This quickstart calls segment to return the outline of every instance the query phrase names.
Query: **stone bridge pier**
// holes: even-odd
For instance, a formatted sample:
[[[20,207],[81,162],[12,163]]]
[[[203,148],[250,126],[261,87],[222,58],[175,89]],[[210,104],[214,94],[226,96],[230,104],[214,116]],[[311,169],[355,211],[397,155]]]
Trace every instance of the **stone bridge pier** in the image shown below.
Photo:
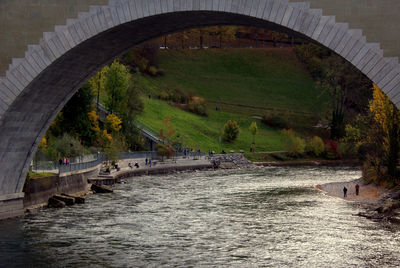
[[[0,219],[23,215],[22,191],[29,166],[40,141],[57,114],[83,83],[101,68],[126,51],[143,42],[169,33],[195,27],[218,25],[242,25],[274,29],[296,35],[327,47],[351,63],[379,86],[399,108],[400,102],[400,68],[397,57],[400,53],[400,17],[396,14],[400,8],[400,0],[335,0],[312,0],[308,1],[288,0],[86,0],[2,0],[0,4]]]

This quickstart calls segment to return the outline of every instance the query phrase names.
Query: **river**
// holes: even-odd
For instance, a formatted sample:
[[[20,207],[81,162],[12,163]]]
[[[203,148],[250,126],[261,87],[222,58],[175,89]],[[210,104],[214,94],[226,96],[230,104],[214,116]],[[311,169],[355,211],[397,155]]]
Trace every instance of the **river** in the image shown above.
[[[317,184],[338,181],[349,181],[360,177],[360,171],[349,168],[302,167],[298,168],[264,168],[248,170],[230,170],[137,177],[130,179],[126,184],[116,185],[114,194],[94,195],[88,196],[85,204],[62,209],[45,209],[33,215],[0,223],[0,266],[9,267],[222,267],[398,267],[400,242],[398,232],[384,228],[380,224],[354,215],[359,211],[353,204],[338,198],[329,197],[312,187]]]

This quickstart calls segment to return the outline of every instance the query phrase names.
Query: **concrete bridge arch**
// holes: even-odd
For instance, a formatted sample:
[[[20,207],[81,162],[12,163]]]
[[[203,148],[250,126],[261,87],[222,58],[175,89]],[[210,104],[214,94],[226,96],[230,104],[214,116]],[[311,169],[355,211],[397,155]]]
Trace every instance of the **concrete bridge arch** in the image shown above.
[[[348,23],[337,23],[334,16],[324,16],[321,9],[311,9],[307,3],[284,0],[110,0],[107,6],[92,6],[89,12],[80,13],[76,19],[68,19],[66,25],[55,27],[55,32],[45,32],[39,45],[29,45],[24,58],[14,59],[5,76],[0,79],[0,218],[22,214],[22,190],[29,165],[41,139],[57,114],[83,83],[102,67],[127,50],[140,43],[165,34],[189,28],[212,25],[245,25],[278,29],[302,36],[327,47],[343,57],[380,86],[398,107],[400,106],[400,70],[397,58],[385,58],[378,43],[368,43],[361,30],[349,29]]]

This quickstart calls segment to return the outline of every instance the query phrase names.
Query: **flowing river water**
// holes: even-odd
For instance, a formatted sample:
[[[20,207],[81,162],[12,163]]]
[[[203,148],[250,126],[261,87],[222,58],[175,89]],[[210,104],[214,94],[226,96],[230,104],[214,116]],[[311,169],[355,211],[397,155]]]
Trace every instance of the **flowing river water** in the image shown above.
[[[0,222],[0,267],[6,267],[397,267],[400,259],[400,238],[398,232],[384,228],[378,223],[356,216],[358,210],[353,204],[338,198],[329,197],[312,187],[318,184],[339,181],[349,181],[360,177],[360,171],[348,168],[303,167],[299,168],[264,168],[245,170],[212,171],[155,176],[134,177],[125,184],[117,185],[113,194],[87,196],[86,204],[62,209],[45,209],[34,215],[10,221]]]

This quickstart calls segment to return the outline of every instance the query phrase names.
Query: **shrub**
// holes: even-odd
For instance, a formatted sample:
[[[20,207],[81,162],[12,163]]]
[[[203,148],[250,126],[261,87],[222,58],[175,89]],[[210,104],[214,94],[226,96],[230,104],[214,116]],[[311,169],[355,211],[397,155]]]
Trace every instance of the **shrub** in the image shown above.
[[[314,136],[308,143],[306,147],[306,152],[312,154],[316,156],[320,156],[325,150],[324,142],[323,141],[320,137],[316,136]]]
[[[302,154],[304,154],[306,145],[305,140],[299,137],[295,134],[293,130],[290,129],[288,130],[285,129],[281,131],[282,135],[282,141],[285,145],[288,151],[288,155],[294,157],[296,157]]]
[[[185,93],[180,89],[178,88],[179,89],[175,89],[173,93],[172,100],[176,103],[185,104],[187,101],[187,97]]]
[[[162,90],[159,95],[159,97],[161,100],[165,100],[165,101],[169,99],[169,95],[167,91],[163,90]]]
[[[232,142],[236,139],[238,135],[240,130],[239,126],[236,121],[234,121],[228,120],[226,124],[224,126],[224,131],[222,139],[226,142]]]
[[[141,73],[146,73],[148,66],[149,62],[148,60],[144,58],[141,58],[137,60],[136,65]]]
[[[57,138],[51,136],[47,142],[47,146],[46,151],[50,158],[54,160],[58,160],[59,158],[66,157],[73,157],[81,155],[83,151],[83,147],[80,141],[74,137],[69,134],[65,133],[61,137]]]
[[[150,66],[148,69],[148,71],[149,75],[153,76],[157,76],[158,75],[158,71],[156,67],[154,66]]]
[[[337,142],[333,140],[328,140],[325,144],[325,150],[327,154],[328,155],[326,155],[328,159],[340,159],[341,157],[340,153],[339,152],[339,147]]]
[[[338,146],[338,151],[339,155],[345,158],[349,158],[347,159],[353,158],[351,159],[357,158],[357,150],[355,150],[354,144],[350,143],[342,142],[340,142]]]
[[[271,113],[263,116],[262,121],[262,123],[270,127],[274,128],[283,129],[288,128],[288,123],[286,119],[280,116],[276,113]]]
[[[188,103],[188,107],[187,105],[189,111],[200,115],[205,116],[207,115],[206,110],[205,102],[204,98],[194,96],[191,99]]]

